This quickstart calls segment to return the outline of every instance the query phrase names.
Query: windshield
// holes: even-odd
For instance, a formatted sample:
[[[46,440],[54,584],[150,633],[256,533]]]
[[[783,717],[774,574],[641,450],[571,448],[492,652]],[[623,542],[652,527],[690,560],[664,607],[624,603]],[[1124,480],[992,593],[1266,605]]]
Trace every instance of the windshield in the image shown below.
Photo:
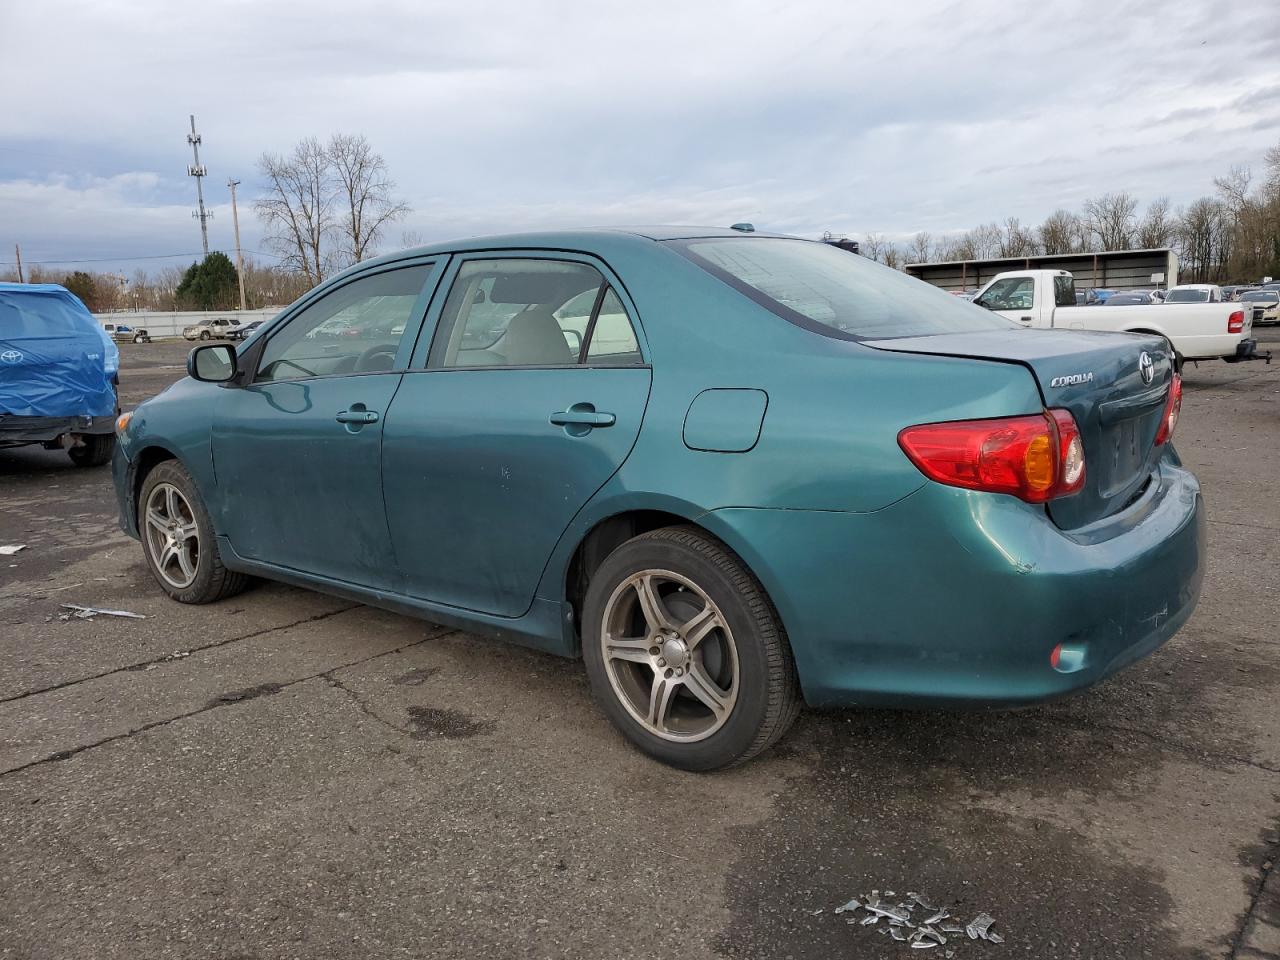
[[[1188,303],[1209,302],[1209,291],[1205,290],[1191,289],[1174,289],[1167,294],[1166,303]]]
[[[826,244],[786,238],[716,238],[675,241],[671,245],[699,266],[783,318],[818,333],[843,339],[876,339],[995,329],[1020,328],[1018,324],[996,316],[929,284],[855,254]]]
[[[1280,292],[1259,290],[1246,292],[1240,297],[1241,301],[1274,303],[1280,301]]]

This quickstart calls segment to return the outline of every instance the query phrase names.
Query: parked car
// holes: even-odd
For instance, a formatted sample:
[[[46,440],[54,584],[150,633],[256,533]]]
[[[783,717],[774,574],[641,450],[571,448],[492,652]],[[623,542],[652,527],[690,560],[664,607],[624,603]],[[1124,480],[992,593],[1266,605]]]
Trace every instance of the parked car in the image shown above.
[[[1118,306],[1149,305],[1160,302],[1144,291],[1120,291],[1108,298],[1102,305],[1107,306]]]
[[[606,715],[638,748],[679,767],[701,771],[746,760],[780,738],[802,704],[1019,706],[1081,689],[1146,655],[1175,633],[1195,608],[1204,564],[1205,528],[1199,486],[1171,447],[1182,385],[1165,339],[1056,330],[1034,332],[879,264],[820,242],[712,229],[664,228],[493,237],[410,250],[362,263],[318,286],[247,343],[196,346],[185,379],[123,417],[114,473],[123,529],[139,539],[154,579],[176,601],[201,604],[230,596],[261,575],[584,659],[593,692]],[[402,332],[318,342],[307,335],[336,316],[358,314],[373,307],[404,322]]]
[[[1086,291],[1086,303],[1099,305],[1104,304],[1116,291],[1105,288],[1092,288]]]
[[[261,320],[255,320],[236,328],[227,333],[227,339],[234,340],[242,340],[246,339],[255,331],[262,326],[265,321]]]
[[[1167,300],[1164,304],[1132,305],[1123,310],[1103,310],[1077,307],[1073,275],[1063,270],[1030,270],[999,273],[973,301],[1027,327],[1128,332],[1161,336],[1172,345],[1178,366],[1185,360],[1223,359],[1232,362],[1260,358],[1269,360],[1270,354],[1258,354],[1256,340],[1251,337],[1252,318],[1239,305],[1216,302],[1180,303]]]
[[[1241,298],[1241,305],[1252,311],[1252,321],[1255,325],[1280,323],[1280,290],[1253,289],[1245,292]]]
[[[1165,303],[1218,303],[1225,301],[1220,287],[1212,284],[1186,284],[1170,288],[1165,299]]]
[[[120,353],[112,338],[77,297],[61,285],[0,283],[0,448],[39,444],[49,449],[65,449],[74,464],[88,468],[109,462],[115,444],[114,427],[118,406],[116,388]]]
[[[230,339],[239,330],[240,324],[238,319],[223,317],[214,317],[186,327],[183,331],[183,337],[188,340]]]
[[[102,324],[103,329],[117,342],[151,343],[151,338],[147,330],[141,328],[135,329],[127,325],[106,322]]]

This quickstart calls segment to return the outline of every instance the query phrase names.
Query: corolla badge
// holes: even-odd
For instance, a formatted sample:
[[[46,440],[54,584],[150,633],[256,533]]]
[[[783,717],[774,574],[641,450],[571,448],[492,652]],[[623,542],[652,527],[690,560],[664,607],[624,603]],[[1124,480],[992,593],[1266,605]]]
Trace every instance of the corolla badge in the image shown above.
[[[1145,351],[1141,353],[1138,362],[1138,369],[1142,380],[1144,384],[1151,384],[1154,378],[1154,364],[1150,355]]]
[[[10,349],[0,353],[0,360],[6,363],[15,364],[19,362],[23,359],[23,353],[17,350]]]
[[[1095,375],[1091,372],[1087,372],[1055,377],[1051,380],[1050,386],[1055,388],[1059,387],[1080,385],[1092,383]]]

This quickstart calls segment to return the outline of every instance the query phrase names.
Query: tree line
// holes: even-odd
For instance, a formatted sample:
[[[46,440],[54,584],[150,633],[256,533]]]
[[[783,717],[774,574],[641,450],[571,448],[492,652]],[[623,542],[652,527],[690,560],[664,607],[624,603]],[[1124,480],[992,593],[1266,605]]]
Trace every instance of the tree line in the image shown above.
[[[1173,247],[1180,260],[1180,278],[1185,282],[1252,282],[1266,276],[1280,276],[1280,147],[1279,143],[1265,153],[1263,175],[1256,179],[1248,166],[1233,166],[1226,175],[1214,178],[1214,193],[1173,210],[1167,197],[1155,198],[1139,213],[1139,200],[1127,192],[1107,193],[1086,201],[1078,212],[1061,208],[1048,215],[1039,225],[1023,225],[1017,217],[981,225],[957,236],[935,237],[922,230],[901,243],[876,233],[866,234],[860,246],[864,255],[898,269],[909,263],[966,260],[1148,248]]]

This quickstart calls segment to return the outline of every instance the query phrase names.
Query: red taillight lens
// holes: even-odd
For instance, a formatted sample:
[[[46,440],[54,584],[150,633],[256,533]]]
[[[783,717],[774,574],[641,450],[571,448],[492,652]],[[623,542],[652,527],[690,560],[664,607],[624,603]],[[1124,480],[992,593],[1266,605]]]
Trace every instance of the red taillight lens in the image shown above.
[[[1244,311],[1235,311],[1229,315],[1228,324],[1228,333],[1239,333],[1243,332],[1244,324]]]
[[[897,437],[901,448],[923,474],[940,483],[970,489],[1010,494],[1030,503],[1039,503],[1073,493],[1083,485],[1085,467],[1083,446],[1076,423],[1068,410],[1051,410],[1043,413],[1009,418],[947,422],[914,426],[903,429]]]
[[[1155,439],[1155,446],[1162,445],[1171,439],[1179,417],[1182,398],[1182,382],[1180,374],[1174,373],[1161,423]]]

